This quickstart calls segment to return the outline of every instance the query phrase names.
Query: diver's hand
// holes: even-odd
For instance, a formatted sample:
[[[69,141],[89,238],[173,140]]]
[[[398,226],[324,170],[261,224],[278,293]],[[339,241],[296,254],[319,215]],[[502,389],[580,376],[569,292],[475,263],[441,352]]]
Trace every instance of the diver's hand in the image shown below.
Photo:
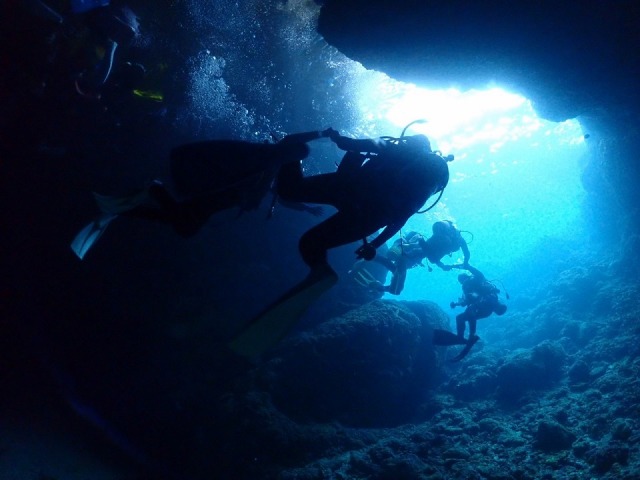
[[[333,129],[334,128],[329,127],[329,128],[321,132],[321,136],[323,137],[327,137],[331,138],[331,140],[335,141],[336,139],[340,137],[340,135],[338,131]]]
[[[374,259],[376,255],[376,248],[369,243],[366,243],[359,247],[355,252],[358,259],[363,259],[369,261]]]

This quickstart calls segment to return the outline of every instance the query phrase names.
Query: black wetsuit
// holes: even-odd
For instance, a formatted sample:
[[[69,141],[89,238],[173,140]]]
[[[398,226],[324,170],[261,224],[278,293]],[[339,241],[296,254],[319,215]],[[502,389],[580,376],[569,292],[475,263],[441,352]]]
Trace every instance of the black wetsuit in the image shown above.
[[[466,307],[465,311],[456,316],[456,320],[457,334],[460,338],[464,338],[465,322],[469,322],[469,338],[472,338],[476,333],[476,324],[478,319],[489,317],[491,314],[496,313],[500,315],[504,313],[504,305],[500,303],[498,296],[499,291],[493,284],[486,280],[485,276],[476,268],[469,266],[468,268],[472,275],[462,285],[464,295],[463,300]]]
[[[155,204],[139,206],[122,214],[125,215],[153,220],[171,224],[178,233],[186,237],[194,236],[212,215],[231,208],[250,210],[257,208],[266,194],[270,191],[278,170],[283,163],[298,161],[308,155],[307,141],[318,138],[317,131],[301,134],[292,134],[275,144],[259,143],[231,140],[216,140],[192,143],[174,148],[171,152],[170,165],[173,188],[177,195],[177,199],[161,184],[157,183],[150,186],[148,191]]]
[[[461,248],[463,252],[465,265],[468,262],[470,255],[467,244],[461,235],[459,230],[449,221],[441,221],[433,224],[432,228],[433,234],[430,238],[422,241],[422,245],[424,254],[428,261],[443,267],[441,260],[445,255],[449,255]]]
[[[370,243],[376,249],[398,232],[405,222],[423,206],[430,196],[442,190],[448,184],[449,174],[446,160],[435,154],[413,150],[402,144],[394,144],[388,141],[358,140],[340,136],[331,136],[339,148],[348,151],[345,159],[354,160],[354,152],[365,152],[372,155],[360,156],[360,164],[345,171],[304,177],[301,162],[295,162],[285,165],[280,171],[278,179],[278,194],[288,201],[328,204],[338,209],[337,213],[305,233],[300,240],[299,249],[304,260],[311,268],[327,265],[327,250],[342,245],[359,241],[382,228],[386,229]]]

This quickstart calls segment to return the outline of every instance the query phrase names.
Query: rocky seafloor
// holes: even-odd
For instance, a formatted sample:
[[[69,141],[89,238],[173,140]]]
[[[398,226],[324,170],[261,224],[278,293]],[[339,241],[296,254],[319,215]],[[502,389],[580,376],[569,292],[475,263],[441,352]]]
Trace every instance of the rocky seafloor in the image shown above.
[[[432,347],[432,328],[450,328],[450,316],[434,303],[376,300],[286,338],[275,351],[237,376],[228,388],[202,396],[202,392],[213,387],[195,383],[183,398],[184,407],[193,418],[193,427],[186,426],[181,438],[167,439],[167,445],[180,446],[180,455],[169,453],[173,473],[138,473],[128,465],[114,468],[108,457],[96,468],[96,449],[69,432],[57,436],[36,434],[43,427],[5,425],[0,444],[0,469],[10,480],[104,478],[110,480],[231,478],[287,480],[338,479],[495,479],[636,479],[640,470],[640,348],[637,341],[640,330],[640,287],[635,280],[633,261],[573,262],[549,283],[512,299],[507,314],[479,321],[480,341],[461,363],[448,362],[460,347]],[[31,439],[10,432],[32,431]],[[172,421],[161,416],[159,427]]]
[[[582,479],[587,478],[636,479],[640,471],[640,348],[637,341],[640,330],[640,289],[624,261],[571,267],[551,283],[520,302],[503,317],[481,320],[479,330],[482,340],[464,361],[454,365],[446,361],[452,354],[441,349],[415,356],[424,341],[419,332],[445,320],[430,303],[377,301],[285,342],[271,360],[259,368],[255,383],[261,387],[239,400],[235,407],[249,424],[259,424],[263,435],[246,435],[256,440],[256,452],[264,440],[270,447],[255,460],[263,478],[294,479]]]

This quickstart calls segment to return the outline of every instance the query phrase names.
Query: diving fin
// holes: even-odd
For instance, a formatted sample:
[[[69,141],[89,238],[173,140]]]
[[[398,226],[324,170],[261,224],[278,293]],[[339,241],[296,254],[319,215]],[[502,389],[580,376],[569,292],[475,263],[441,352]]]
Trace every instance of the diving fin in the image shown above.
[[[452,362],[457,362],[465,358],[472,348],[477,342],[479,340],[479,336],[475,335],[474,335],[467,341],[466,345],[461,352],[450,360]]]
[[[338,278],[335,272],[329,268],[324,270],[320,273],[313,273],[277,300],[256,317],[230,342],[229,347],[236,353],[249,357],[258,356],[276,345],[291,329],[307,309],[319,296],[337,283]]]
[[[449,331],[440,329],[433,329],[433,335],[432,342],[434,345],[443,346],[462,345],[468,343],[464,339]]]
[[[118,216],[116,215],[108,213],[103,213],[90,223],[83,228],[76,236],[71,243],[71,248],[81,261],[88,251],[102,235],[112,220]]]
[[[93,195],[100,210],[104,213],[116,215],[124,213],[133,209],[141,205],[153,202],[153,200],[150,196],[148,187],[133,194],[122,196],[108,196],[99,194],[94,192]]]

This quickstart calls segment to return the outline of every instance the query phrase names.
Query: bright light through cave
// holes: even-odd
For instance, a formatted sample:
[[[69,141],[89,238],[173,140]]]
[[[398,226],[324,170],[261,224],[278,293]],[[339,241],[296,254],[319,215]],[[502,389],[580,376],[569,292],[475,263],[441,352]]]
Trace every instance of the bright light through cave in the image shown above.
[[[530,261],[533,252],[542,242],[578,238],[582,235],[581,210],[584,192],[580,179],[580,166],[586,151],[584,135],[577,119],[556,123],[539,118],[526,98],[496,87],[462,92],[456,89],[430,90],[392,80],[385,75],[372,72],[362,83],[358,99],[367,135],[398,135],[406,125],[417,119],[425,119],[425,123],[413,124],[406,134],[423,133],[429,137],[434,148],[457,158],[450,166],[451,180],[439,204],[427,214],[413,216],[402,231],[415,230],[430,236],[432,222],[449,218],[465,231],[471,252],[471,262],[489,277],[511,280],[518,277],[518,266]],[[415,268],[409,271],[401,298],[417,299],[427,297],[438,298],[444,307],[459,294],[455,275],[436,268],[430,271],[426,268]],[[459,252],[442,261],[450,264],[463,260]]]

